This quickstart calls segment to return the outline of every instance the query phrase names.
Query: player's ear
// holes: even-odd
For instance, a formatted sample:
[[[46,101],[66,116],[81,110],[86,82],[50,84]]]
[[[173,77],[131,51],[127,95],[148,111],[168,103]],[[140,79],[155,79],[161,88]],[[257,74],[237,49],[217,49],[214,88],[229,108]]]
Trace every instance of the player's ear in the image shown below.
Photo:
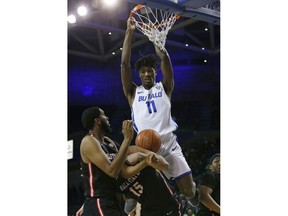
[[[100,124],[100,119],[99,118],[95,118],[94,121],[94,122],[98,124],[99,122]]]

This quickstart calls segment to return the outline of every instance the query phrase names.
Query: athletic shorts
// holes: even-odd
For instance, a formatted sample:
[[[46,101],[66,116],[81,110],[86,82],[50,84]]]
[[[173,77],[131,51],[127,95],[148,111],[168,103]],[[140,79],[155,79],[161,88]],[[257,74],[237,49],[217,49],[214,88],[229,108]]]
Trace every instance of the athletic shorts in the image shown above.
[[[152,211],[142,210],[141,208],[141,216],[181,216],[180,208],[179,208],[180,206],[177,207],[173,206],[168,206],[164,209],[157,209]]]
[[[207,211],[200,211],[198,212],[197,212],[196,216],[220,216],[220,214],[215,213]]]
[[[84,203],[83,214],[83,216],[123,216],[121,209],[119,209],[119,206],[117,202],[116,198],[112,197],[103,197],[99,198],[87,198]]]
[[[169,134],[162,136],[161,137],[161,145],[160,149],[156,153],[164,157],[169,164],[169,170],[165,171],[162,171],[166,178],[170,181],[177,180],[192,173],[192,172],[182,152],[182,148],[180,146],[177,141],[177,137],[174,133],[169,133]]]

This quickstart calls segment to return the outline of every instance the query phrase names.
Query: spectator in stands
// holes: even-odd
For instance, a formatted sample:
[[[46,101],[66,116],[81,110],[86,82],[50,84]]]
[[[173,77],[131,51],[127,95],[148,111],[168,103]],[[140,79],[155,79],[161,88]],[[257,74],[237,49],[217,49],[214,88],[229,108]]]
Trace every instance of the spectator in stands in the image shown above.
[[[210,170],[206,172],[201,176],[200,175],[198,186],[198,198],[200,202],[198,208],[198,210],[196,216],[220,216],[220,153],[213,154],[209,161],[209,168]]]

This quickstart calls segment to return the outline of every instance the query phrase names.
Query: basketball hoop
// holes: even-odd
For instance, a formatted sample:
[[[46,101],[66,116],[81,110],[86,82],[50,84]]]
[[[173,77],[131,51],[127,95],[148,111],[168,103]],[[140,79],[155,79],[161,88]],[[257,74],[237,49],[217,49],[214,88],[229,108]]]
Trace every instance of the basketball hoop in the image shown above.
[[[138,4],[138,5],[133,8],[130,13],[130,18],[132,18],[135,23],[136,28],[149,38],[149,40],[159,47],[161,50],[165,50],[164,45],[165,47],[166,39],[168,32],[172,27],[176,21],[180,16],[167,11],[163,11],[159,9],[153,9],[153,11],[150,7]]]

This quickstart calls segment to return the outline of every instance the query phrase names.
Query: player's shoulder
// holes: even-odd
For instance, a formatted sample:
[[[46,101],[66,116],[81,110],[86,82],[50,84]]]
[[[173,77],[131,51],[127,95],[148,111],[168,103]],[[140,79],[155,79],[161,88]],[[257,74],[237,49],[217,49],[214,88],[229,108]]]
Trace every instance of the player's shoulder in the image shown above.
[[[159,88],[164,88],[163,82],[161,81],[157,82],[154,86],[154,87]]]
[[[87,143],[90,143],[93,139],[94,138],[90,135],[88,134],[84,136],[81,141],[81,145],[87,145]]]
[[[97,139],[90,135],[85,135],[87,136],[83,137],[82,142],[81,140],[80,148],[88,149],[100,147],[100,143]]]

